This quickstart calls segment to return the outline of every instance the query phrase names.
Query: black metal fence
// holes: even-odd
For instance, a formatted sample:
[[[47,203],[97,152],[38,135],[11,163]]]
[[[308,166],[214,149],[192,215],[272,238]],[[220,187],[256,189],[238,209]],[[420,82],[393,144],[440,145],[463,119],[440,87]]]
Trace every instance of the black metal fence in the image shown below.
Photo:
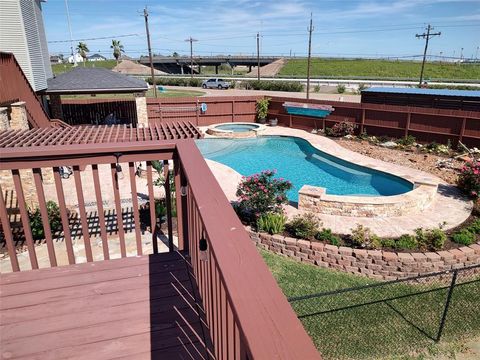
[[[289,300],[319,350],[326,359],[394,358],[400,356],[419,354],[435,347],[437,343],[461,340],[480,334],[480,264],[469,267],[387,282],[376,282],[369,285],[291,298]]]

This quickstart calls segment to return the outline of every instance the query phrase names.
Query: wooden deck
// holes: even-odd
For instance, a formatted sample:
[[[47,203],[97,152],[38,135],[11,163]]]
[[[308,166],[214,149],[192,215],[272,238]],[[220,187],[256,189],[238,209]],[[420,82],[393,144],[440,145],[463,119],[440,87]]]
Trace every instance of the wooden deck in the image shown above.
[[[196,283],[189,264],[180,253],[167,253],[14,273],[0,275],[0,351],[2,359],[204,359],[210,358],[210,340],[203,318],[203,311],[198,299]]]

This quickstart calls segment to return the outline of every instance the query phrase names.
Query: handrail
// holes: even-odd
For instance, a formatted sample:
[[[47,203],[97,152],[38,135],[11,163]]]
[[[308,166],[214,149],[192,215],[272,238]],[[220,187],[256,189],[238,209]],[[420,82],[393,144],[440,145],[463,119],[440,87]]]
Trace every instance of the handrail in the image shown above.
[[[54,230],[48,226],[46,196],[42,179],[53,168],[53,175],[63,228],[69,264],[76,264],[72,240],[75,235],[68,221],[68,206],[65,195],[67,189],[62,184],[60,167],[72,166],[78,202],[78,214],[82,224],[80,236],[84,239],[86,259],[90,262],[94,260],[87,220],[88,215],[86,194],[95,194],[97,206],[103,204],[102,198],[106,180],[99,171],[101,166],[108,165],[113,188],[114,198],[109,205],[114,207],[122,257],[131,256],[126,253],[126,238],[123,230],[121,198],[119,192],[119,172],[117,164],[127,164],[122,171],[130,173],[131,194],[136,194],[135,179],[135,163],[147,161],[148,197],[150,212],[150,229],[156,229],[152,168],[152,160],[163,160],[166,167],[173,159],[176,190],[179,249],[188,249],[194,270],[195,278],[202,299],[216,359],[321,359],[319,354],[236,215],[192,139],[184,140],[133,142],[129,143],[80,144],[45,146],[12,148],[6,149],[0,158],[0,170],[11,170],[27,244],[32,269],[40,268],[29,223],[24,194],[27,184],[20,174],[19,169],[32,169],[44,228],[50,266],[59,266],[57,254],[59,250],[54,243]],[[22,270],[16,255],[11,223],[0,186],[0,216],[5,235],[13,271]],[[98,222],[102,236],[103,260],[109,260],[109,254],[103,206],[98,209]],[[139,229],[137,196],[131,196],[138,255],[144,254]],[[203,261],[199,255],[199,243],[203,235],[208,241],[208,261]],[[93,175],[94,185],[81,180]],[[45,137],[51,136],[52,130],[45,129]],[[90,164],[92,169],[81,170]],[[169,240],[173,238],[169,229]]]
[[[202,230],[207,238],[211,264],[209,268],[213,273],[209,276],[219,280],[221,289],[220,294],[224,291],[227,299],[226,304],[231,307],[236,325],[238,325],[248,358],[253,359],[319,359],[320,356],[272,275],[250,239],[192,139],[177,142],[177,150],[188,187],[187,203],[196,205],[201,223]],[[194,269],[202,262],[194,255],[198,253],[196,239],[189,238]],[[202,284],[205,271],[197,271],[198,283]],[[215,268],[218,268],[218,275],[213,276]],[[189,234],[198,238],[198,232]],[[222,335],[224,331],[220,330],[216,333]],[[196,209],[189,209],[190,214]],[[208,305],[206,311],[208,316]]]

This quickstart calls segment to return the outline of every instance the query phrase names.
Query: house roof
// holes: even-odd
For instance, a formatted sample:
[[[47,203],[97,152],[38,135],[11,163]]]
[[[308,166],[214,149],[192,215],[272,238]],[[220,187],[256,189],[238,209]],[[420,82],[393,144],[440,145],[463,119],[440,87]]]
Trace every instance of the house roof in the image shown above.
[[[98,58],[106,59],[107,58],[99,54],[93,54],[95,55],[88,56],[87,59]]]
[[[124,93],[143,92],[148,90],[148,86],[145,81],[118,73],[102,68],[87,68],[79,66],[71,71],[60,74],[53,78],[47,80],[48,88],[43,92],[46,94],[55,94],[108,93]]]
[[[374,87],[363,90],[362,89],[362,93],[383,93],[408,94],[436,96],[466,97],[480,97],[480,91],[468,90],[459,90],[439,89],[417,88],[403,88]]]

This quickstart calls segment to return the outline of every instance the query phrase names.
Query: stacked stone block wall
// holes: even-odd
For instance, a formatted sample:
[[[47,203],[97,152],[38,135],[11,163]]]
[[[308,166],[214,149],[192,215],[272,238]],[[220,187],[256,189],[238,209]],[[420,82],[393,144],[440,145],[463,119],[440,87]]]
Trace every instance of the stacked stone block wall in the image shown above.
[[[471,265],[480,264],[480,243],[445,251],[417,253],[401,253],[379,250],[373,250],[355,249],[348,247],[330,245],[319,242],[298,239],[277,235],[271,235],[264,233],[259,233],[249,230],[251,239],[255,242],[258,247],[295,260],[324,268],[329,268],[345,272],[361,275],[380,280],[392,280],[459,268]]]

